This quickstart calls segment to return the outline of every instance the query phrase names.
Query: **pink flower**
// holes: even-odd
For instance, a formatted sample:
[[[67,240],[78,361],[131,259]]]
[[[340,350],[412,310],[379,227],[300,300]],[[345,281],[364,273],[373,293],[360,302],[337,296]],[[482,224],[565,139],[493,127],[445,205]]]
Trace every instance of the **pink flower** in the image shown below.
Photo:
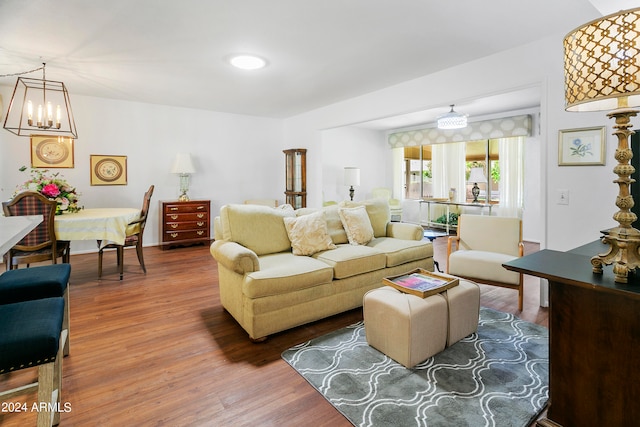
[[[42,188],[41,193],[46,196],[49,197],[56,197],[60,194],[60,190],[57,185],[53,184],[47,184]]]

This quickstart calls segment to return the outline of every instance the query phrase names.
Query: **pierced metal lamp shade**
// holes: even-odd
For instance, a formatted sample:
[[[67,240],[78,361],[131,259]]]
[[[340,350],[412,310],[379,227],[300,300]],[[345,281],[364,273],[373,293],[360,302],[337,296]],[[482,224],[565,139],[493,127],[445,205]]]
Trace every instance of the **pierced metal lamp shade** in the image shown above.
[[[564,66],[566,107],[567,111],[593,111],[612,110],[619,107],[640,105],[640,8],[623,11],[594,20],[576,29],[567,35],[564,40]]]

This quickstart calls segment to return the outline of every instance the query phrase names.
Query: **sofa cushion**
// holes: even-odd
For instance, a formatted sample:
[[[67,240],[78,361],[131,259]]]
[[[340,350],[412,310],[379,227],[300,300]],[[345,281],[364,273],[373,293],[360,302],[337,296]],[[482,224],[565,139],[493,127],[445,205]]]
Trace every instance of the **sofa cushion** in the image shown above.
[[[366,245],[374,237],[370,219],[364,206],[358,206],[360,207],[348,208],[340,208],[339,213],[342,223],[347,235],[349,243],[352,245]]]
[[[327,225],[325,219],[325,215],[323,211],[319,211],[314,213],[297,217],[287,217],[283,218],[294,255],[312,255],[317,252],[329,249],[335,249],[335,245],[328,234],[327,229]]]
[[[331,282],[333,278],[332,268],[326,264],[311,257],[296,256],[291,253],[278,253],[260,256],[260,270],[249,273],[245,276],[242,286],[243,294],[250,298],[256,298],[289,293],[297,290],[309,288]]]
[[[221,207],[220,216],[223,232],[223,239],[238,243],[255,252],[258,256],[266,254],[287,251],[291,251],[291,244],[282,218],[296,215],[292,211],[271,208],[266,206],[230,204]]]
[[[343,244],[334,249],[317,253],[313,257],[332,267],[334,279],[342,279],[360,274],[382,269],[386,266],[386,255],[369,246]]]
[[[387,225],[390,221],[390,211],[388,203],[385,199],[376,199],[371,199],[360,202],[345,201],[340,203],[342,207],[349,207],[364,206],[368,214],[374,233],[374,237],[383,237],[387,235]]]
[[[519,273],[507,270],[501,265],[518,257],[509,255],[492,252],[473,250],[458,250],[450,254],[448,261],[448,270],[450,274],[465,277],[473,277],[476,281],[486,280],[517,285],[520,278]]]
[[[417,260],[428,258],[433,256],[433,245],[429,242],[425,241],[405,240],[387,237],[374,238],[367,246],[369,246],[386,255],[386,267],[392,267],[396,266]]]

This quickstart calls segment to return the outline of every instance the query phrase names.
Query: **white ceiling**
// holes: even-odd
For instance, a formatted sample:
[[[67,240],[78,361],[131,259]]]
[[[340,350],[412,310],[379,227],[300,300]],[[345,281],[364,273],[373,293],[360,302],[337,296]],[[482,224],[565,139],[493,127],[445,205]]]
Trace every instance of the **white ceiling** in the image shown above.
[[[563,33],[604,13],[630,7],[631,0],[461,0],[448,2],[436,0],[142,0],[0,0],[0,74],[15,73],[35,68],[46,61],[47,79],[64,81],[70,93],[269,117],[284,118],[419,77],[554,34]],[[268,60],[269,66],[260,71],[239,71],[224,62],[229,55],[237,52],[258,54]],[[0,85],[14,86],[16,77],[0,77]],[[465,108],[470,115],[474,107],[471,101]],[[371,127],[389,126],[374,122]],[[29,77],[41,78],[40,72]]]

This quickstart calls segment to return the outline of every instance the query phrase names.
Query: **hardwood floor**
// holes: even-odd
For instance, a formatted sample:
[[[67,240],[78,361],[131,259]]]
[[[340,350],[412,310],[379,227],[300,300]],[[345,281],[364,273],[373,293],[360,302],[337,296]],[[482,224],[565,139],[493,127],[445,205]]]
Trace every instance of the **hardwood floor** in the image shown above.
[[[144,248],[148,274],[143,274],[133,251],[125,250],[125,279],[119,282],[114,252],[105,253],[103,280],[97,279],[97,254],[71,255],[71,353],[64,361],[62,401],[68,403],[71,411],[61,414],[61,426],[296,426],[300,425],[329,426],[348,426],[352,425],[302,378],[280,358],[281,352],[294,345],[363,319],[362,312],[358,309],[271,336],[265,343],[251,344],[247,335],[220,305],[217,284],[217,267],[206,245],[162,251],[156,247]],[[517,312],[517,291],[482,285],[481,305],[516,314],[526,320],[547,326],[547,309],[538,307],[538,287],[535,280],[528,278],[525,288],[525,311]],[[24,413],[0,413],[0,426],[35,425],[35,413],[28,411]],[[0,379],[2,389],[36,375],[35,369],[13,373]],[[444,270],[446,239],[441,237],[434,242],[436,257]],[[11,400],[31,406],[36,399],[33,393]],[[527,251],[537,250],[537,245],[527,245]]]

